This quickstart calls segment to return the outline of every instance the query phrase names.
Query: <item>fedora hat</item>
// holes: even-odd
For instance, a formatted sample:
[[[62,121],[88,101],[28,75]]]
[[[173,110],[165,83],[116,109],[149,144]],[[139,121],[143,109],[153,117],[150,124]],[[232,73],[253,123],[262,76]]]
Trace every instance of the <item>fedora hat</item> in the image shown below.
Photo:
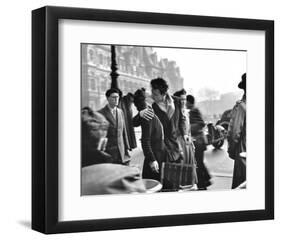
[[[238,88],[245,90],[246,90],[246,73],[245,73],[241,76],[241,80],[238,85]]]

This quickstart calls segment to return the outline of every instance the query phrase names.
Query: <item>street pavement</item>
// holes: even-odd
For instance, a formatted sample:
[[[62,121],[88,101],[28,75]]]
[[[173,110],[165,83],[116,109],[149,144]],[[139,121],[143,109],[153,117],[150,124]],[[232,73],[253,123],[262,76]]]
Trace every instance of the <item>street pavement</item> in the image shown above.
[[[205,150],[205,155],[204,162],[206,166],[209,171],[212,178],[211,179],[212,185],[208,187],[208,190],[226,190],[231,189],[233,168],[234,161],[228,157],[227,151],[227,143],[226,140],[221,149],[216,149],[211,145],[208,146],[206,152]],[[141,135],[141,130],[139,127],[135,130],[137,143],[137,148],[130,152],[131,156],[131,161],[130,165],[137,167],[141,170],[143,165],[144,156],[142,150],[140,141]]]
[[[212,177],[211,182],[212,180],[212,185],[207,189],[210,190],[220,190],[231,189],[234,161],[230,158],[228,157],[227,148],[227,142],[226,140],[224,144],[220,149],[216,149],[211,145],[210,144],[205,152],[204,162],[210,173]]]

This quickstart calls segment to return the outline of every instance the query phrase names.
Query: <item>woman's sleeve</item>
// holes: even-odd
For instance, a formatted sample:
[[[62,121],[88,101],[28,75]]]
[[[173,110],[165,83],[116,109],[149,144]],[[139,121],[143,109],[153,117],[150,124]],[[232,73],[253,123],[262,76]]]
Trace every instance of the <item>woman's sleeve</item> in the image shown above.
[[[133,124],[134,127],[139,127],[141,124],[141,118],[139,114],[139,113],[134,117],[133,118],[132,120]]]
[[[143,151],[145,158],[151,162],[156,161],[156,159],[152,150],[151,143],[151,138],[152,126],[152,122],[150,121],[141,121],[142,133],[141,143]]]
[[[130,148],[127,132],[126,127],[124,124],[123,128],[123,133],[122,133],[124,141],[125,153],[127,150],[131,150],[131,146]],[[121,112],[122,118],[123,123],[125,124],[125,119],[123,111]]]

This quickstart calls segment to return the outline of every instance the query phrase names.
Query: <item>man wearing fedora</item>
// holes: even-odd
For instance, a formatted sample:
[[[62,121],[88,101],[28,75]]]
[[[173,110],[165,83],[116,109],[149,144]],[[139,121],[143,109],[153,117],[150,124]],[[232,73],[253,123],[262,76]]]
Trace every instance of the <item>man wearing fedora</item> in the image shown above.
[[[244,92],[242,99],[238,101],[232,110],[231,117],[228,130],[228,149],[229,157],[233,159],[234,161],[233,179],[232,184],[232,189],[237,188],[241,183],[245,182],[246,178],[246,161],[242,158],[240,154],[246,152],[246,73],[244,73],[241,78],[240,82],[237,87],[245,91]]]

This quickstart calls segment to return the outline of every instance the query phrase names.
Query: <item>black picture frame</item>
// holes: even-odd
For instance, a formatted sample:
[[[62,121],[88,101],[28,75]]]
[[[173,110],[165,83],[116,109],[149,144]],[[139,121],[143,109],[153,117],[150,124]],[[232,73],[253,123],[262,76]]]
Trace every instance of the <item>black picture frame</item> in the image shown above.
[[[56,233],[105,230],[137,228],[170,226],[196,224],[231,222],[273,219],[274,215],[274,22],[269,20],[262,20],[199,16],[142,12],[135,12],[107,10],[60,7],[48,6],[32,11],[32,229],[45,233]],[[170,26],[192,26],[233,29],[256,30],[265,30],[265,107],[265,210],[255,210],[177,215],[140,217],[96,220],[92,219],[80,221],[74,221],[58,222],[58,159],[59,147],[58,136],[59,132],[58,117],[59,108],[58,103],[59,97],[58,80],[58,23],[59,19],[87,20],[117,22],[152,24],[160,24]]]

